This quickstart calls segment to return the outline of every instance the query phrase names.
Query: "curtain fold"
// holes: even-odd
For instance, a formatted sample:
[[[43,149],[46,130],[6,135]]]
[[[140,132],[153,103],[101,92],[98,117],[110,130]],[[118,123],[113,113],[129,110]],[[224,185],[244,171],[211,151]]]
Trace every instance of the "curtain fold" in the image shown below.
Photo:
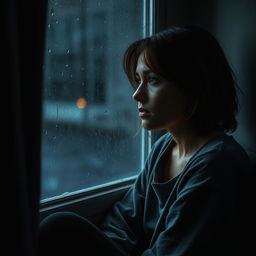
[[[5,19],[3,24],[4,30],[3,46],[4,52],[4,69],[5,83],[4,97],[6,97],[6,110],[8,119],[7,126],[7,132],[10,137],[9,143],[11,160],[4,159],[3,164],[6,168],[6,175],[4,178],[8,187],[8,205],[5,219],[7,223],[7,230],[5,238],[7,238],[7,255],[24,255],[29,256],[36,255],[37,245],[37,231],[39,211],[40,193],[40,168],[41,114],[42,80],[42,73],[44,49],[46,15],[47,1],[30,1],[8,0],[3,2],[2,16]]]

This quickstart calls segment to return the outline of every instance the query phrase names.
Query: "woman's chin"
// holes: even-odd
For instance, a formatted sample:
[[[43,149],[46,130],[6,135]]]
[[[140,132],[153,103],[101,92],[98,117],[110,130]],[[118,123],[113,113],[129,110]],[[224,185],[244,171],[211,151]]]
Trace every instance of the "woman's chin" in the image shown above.
[[[141,126],[145,129],[150,131],[151,130],[155,130],[162,129],[160,128],[155,124],[154,123],[147,120],[142,120],[141,122]]]

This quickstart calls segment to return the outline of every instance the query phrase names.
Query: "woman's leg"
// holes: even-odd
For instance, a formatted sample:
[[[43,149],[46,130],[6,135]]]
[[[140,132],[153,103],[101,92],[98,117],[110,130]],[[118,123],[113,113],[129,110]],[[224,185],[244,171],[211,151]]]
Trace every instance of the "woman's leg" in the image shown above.
[[[47,217],[40,223],[39,232],[39,256],[47,255],[45,256],[53,255],[57,256],[70,255],[74,256],[81,255],[93,255],[95,256],[100,255],[123,256],[127,255],[110,239],[99,229],[92,223],[86,219],[76,214],[69,212],[59,212],[51,215]]]

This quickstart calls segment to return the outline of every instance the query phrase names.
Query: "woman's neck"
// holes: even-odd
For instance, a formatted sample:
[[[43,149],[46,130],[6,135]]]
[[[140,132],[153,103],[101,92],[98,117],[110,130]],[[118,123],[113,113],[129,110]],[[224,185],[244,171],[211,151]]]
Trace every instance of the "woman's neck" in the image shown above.
[[[206,135],[201,136],[190,130],[186,129],[179,129],[179,131],[170,131],[173,137],[174,142],[172,150],[179,159],[190,157],[195,153],[210,140],[215,136],[224,134],[224,132],[216,131],[210,133]]]

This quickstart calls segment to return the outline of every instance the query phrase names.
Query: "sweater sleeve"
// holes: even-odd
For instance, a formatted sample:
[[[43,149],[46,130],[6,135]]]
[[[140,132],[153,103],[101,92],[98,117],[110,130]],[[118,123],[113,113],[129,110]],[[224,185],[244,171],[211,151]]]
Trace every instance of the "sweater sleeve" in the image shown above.
[[[164,136],[156,142],[153,146],[151,152],[147,158],[144,168],[138,176],[134,184],[130,188],[121,200],[115,203],[114,205],[109,211],[103,221],[100,225],[100,229],[120,247],[124,250],[130,255],[139,255],[141,248],[145,248],[144,232],[143,223],[144,214],[145,198],[147,192],[149,181],[153,166],[155,163],[158,155],[162,148],[167,136]]]
[[[123,199],[114,204],[110,211],[106,216],[103,222],[100,226],[100,229],[110,238],[118,245],[130,255],[135,249],[142,236],[143,238],[143,225],[142,221],[144,209],[144,200],[145,180],[145,176],[144,172],[141,172],[135,182],[128,191],[123,198]]]
[[[169,207],[168,214],[165,221],[165,227],[159,233],[158,237],[150,247],[141,256],[158,256],[166,255],[170,256],[219,255],[234,255],[230,252],[235,248],[234,242],[235,238],[234,228],[236,221],[235,217],[236,213],[236,194],[239,190],[237,172],[237,167],[235,161],[231,162],[232,159],[228,159],[215,157],[216,158],[208,161],[198,161],[196,165],[190,168],[190,171],[186,173],[182,179],[177,189],[177,195],[176,199]]]

